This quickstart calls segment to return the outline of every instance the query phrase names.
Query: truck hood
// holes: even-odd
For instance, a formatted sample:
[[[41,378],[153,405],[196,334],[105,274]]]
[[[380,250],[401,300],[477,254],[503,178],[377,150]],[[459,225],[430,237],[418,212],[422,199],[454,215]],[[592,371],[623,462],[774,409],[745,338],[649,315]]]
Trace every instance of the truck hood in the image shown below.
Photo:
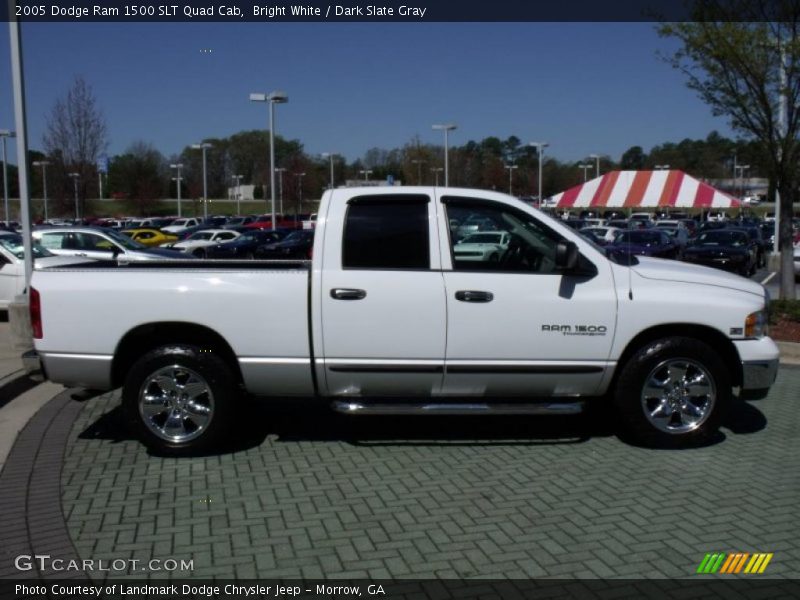
[[[638,257],[639,264],[631,267],[635,273],[647,279],[717,286],[753,294],[760,297],[764,297],[764,289],[762,285],[740,276],[713,268],[689,264],[676,261],[644,257]]]

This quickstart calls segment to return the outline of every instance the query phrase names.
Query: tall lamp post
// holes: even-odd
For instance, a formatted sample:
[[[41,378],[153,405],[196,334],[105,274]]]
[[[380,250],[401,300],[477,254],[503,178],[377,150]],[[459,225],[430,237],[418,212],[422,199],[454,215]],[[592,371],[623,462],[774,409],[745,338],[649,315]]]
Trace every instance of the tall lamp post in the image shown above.
[[[426,161],[418,159],[412,159],[410,163],[418,165],[417,166],[418,174],[418,178],[417,185],[422,185],[421,168],[423,164],[425,164]]]
[[[369,176],[374,172],[371,170],[366,169],[364,170],[360,170],[359,173],[360,174],[364,175],[364,180],[365,182],[369,181]]]
[[[588,164],[579,164],[578,167],[579,168],[583,170],[583,178],[584,184],[587,180],[587,171],[592,168],[592,165]]]
[[[596,171],[596,178],[599,178],[600,174],[600,155],[598,154],[590,154],[588,158],[593,159],[595,159]]]
[[[504,165],[505,169],[507,169],[509,173],[509,195],[513,195],[512,189],[512,180],[513,170],[518,168],[518,166],[516,165]]]
[[[176,169],[176,176],[171,179],[176,182],[177,194],[178,218],[182,216],[181,188],[182,184],[182,178],[181,171],[183,167],[183,163],[177,163],[175,164],[170,164],[170,168]]]
[[[744,194],[744,171],[749,170],[750,165],[736,165],[736,169],[738,172],[738,178],[741,183],[737,186],[740,191],[740,199]]]
[[[235,182],[235,191],[234,191],[236,198],[236,207],[237,205],[236,214],[240,216],[240,201],[241,197],[240,188],[241,180],[243,177],[243,175],[233,175],[232,178]]]
[[[197,144],[193,144],[191,148],[202,150],[203,176],[204,217],[204,221],[207,221],[208,217],[208,204],[207,181],[207,149],[213,146],[209,143],[201,143]]]
[[[550,145],[546,142],[530,142],[529,146],[537,148],[538,166],[538,185],[537,189],[538,199],[538,206],[541,207],[543,199],[542,194],[542,168],[544,148]]]
[[[435,186],[437,186],[438,188],[439,182],[439,173],[443,171],[443,168],[439,167],[437,168],[431,168],[431,172],[433,172],[435,176]]]
[[[283,174],[288,169],[284,168],[275,168],[274,171],[275,173],[279,173],[278,187],[279,189],[279,213],[283,218]]]
[[[275,166],[274,119],[274,105],[288,102],[288,95],[282,91],[274,91],[268,94],[262,93],[251,93],[249,97],[252,102],[269,102],[269,120],[270,142],[270,163],[271,217],[272,229],[276,230],[275,191]]]
[[[448,135],[449,131],[455,130],[458,126],[449,122],[448,124],[434,124],[432,127],[433,130],[440,130],[444,132],[444,186],[449,187],[449,173],[448,150],[449,140]]]
[[[67,175],[73,179],[74,192],[75,212],[75,216],[76,222],[79,218],[79,209],[78,186],[78,179],[80,178],[80,174],[76,172],[72,172]]]
[[[302,212],[303,194],[303,187],[302,183],[303,177],[307,174],[304,172],[294,174],[298,180],[298,197],[299,199],[298,204],[299,212]],[[297,210],[294,216],[297,216],[298,212]]]
[[[334,173],[334,158],[335,154],[326,152],[320,155],[324,158],[329,158],[330,164],[330,189],[333,190],[334,188],[334,180],[335,182]]]
[[[7,146],[6,148],[7,139],[11,137],[16,137],[15,131],[5,130],[0,130],[0,136],[2,139],[2,149],[3,171],[4,197],[4,217],[6,223],[10,222],[9,213],[9,195],[8,188],[7,165]]]
[[[48,201],[47,194],[46,171],[46,167],[51,163],[48,161],[41,160],[43,161],[35,161],[31,164],[34,166],[42,166],[43,196],[43,201],[44,221],[47,222],[48,218]]]

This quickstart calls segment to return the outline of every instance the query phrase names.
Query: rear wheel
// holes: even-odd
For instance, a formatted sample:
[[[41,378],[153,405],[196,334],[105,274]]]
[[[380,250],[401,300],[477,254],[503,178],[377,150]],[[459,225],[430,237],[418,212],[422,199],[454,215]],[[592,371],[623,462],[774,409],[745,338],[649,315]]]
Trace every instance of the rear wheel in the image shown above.
[[[678,448],[701,445],[711,440],[717,432],[731,398],[731,382],[724,364],[710,346],[697,340],[683,337],[669,337],[650,342],[637,351],[624,366],[617,383],[614,398],[623,431],[636,441],[648,446]]]
[[[205,258],[206,256],[206,250],[202,248],[201,248],[194,250],[192,254],[196,257],[199,258]]]
[[[228,432],[238,392],[235,378],[230,368],[221,358],[205,349],[188,345],[171,345],[158,348],[146,354],[133,365],[125,380],[122,397],[125,416],[129,426],[149,448],[162,454],[177,455],[189,455],[206,452],[221,442]]]

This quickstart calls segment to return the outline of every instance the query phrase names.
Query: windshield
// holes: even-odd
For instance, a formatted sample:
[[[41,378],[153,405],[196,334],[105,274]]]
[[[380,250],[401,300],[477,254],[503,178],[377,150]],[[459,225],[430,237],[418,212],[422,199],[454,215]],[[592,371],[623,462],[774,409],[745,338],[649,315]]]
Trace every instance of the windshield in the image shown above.
[[[24,258],[24,252],[22,240],[22,236],[18,235],[12,236],[0,236],[0,244],[8,251],[21,260]],[[56,256],[38,243],[33,243],[33,254],[34,258],[52,257]]]
[[[104,230],[104,232],[107,236],[115,241],[125,248],[132,250],[139,250],[147,247],[125,235],[113,230]]]
[[[303,231],[297,231],[288,235],[283,241],[286,242],[304,241],[310,237],[310,233]]]
[[[719,245],[742,246],[747,245],[747,233],[736,231],[708,231],[700,234],[697,239],[696,245]]]
[[[633,230],[635,231],[626,231],[622,232],[617,236],[616,241],[618,243],[623,243],[643,245],[658,245],[662,243],[662,238],[659,232],[639,231]]]
[[[478,244],[485,243],[497,244],[501,243],[502,234],[481,233],[482,234],[476,234],[470,235],[461,241],[462,244],[474,243]]]
[[[202,232],[197,232],[189,236],[188,240],[208,240],[212,239],[213,233],[208,231],[200,231]]]

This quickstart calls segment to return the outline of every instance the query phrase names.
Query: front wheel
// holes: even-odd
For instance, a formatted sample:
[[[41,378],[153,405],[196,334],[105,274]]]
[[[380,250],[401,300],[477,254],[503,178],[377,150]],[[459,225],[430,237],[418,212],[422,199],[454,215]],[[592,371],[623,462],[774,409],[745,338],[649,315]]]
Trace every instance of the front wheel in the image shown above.
[[[175,455],[191,455],[209,451],[222,441],[229,431],[238,389],[234,375],[226,363],[213,352],[192,345],[171,345],[158,348],[146,354],[135,363],[126,377],[122,393],[123,410],[129,426],[150,449],[162,454]]]
[[[623,367],[614,394],[614,400],[624,433],[643,445],[655,447],[680,448],[697,446],[708,442],[716,435],[731,398],[731,383],[726,367],[711,347],[697,340],[683,337],[670,337],[649,342],[637,351]]]

